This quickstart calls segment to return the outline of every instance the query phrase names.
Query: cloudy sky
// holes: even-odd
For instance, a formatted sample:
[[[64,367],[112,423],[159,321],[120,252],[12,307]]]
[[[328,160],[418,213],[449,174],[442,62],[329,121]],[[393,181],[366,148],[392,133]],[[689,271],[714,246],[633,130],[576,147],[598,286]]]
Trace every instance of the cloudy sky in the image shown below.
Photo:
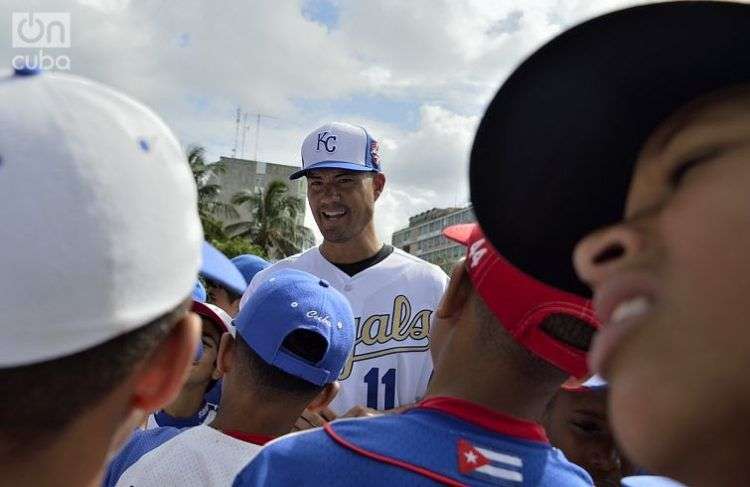
[[[0,60],[9,66],[14,56],[35,54],[38,50],[12,47],[11,25],[12,12],[69,12],[71,47],[45,50],[48,56],[68,55],[71,71],[110,84],[147,103],[165,118],[185,145],[205,145],[210,161],[232,153],[235,137],[235,112],[238,106],[250,114],[245,156],[252,158],[257,150],[259,160],[300,165],[299,145],[306,134],[327,121],[344,121],[364,126],[380,141],[381,159],[389,182],[376,210],[376,225],[381,238],[389,242],[392,232],[407,225],[409,216],[433,207],[468,204],[468,156],[476,125],[498,86],[524,57],[564,28],[599,13],[638,2],[617,0],[190,0],[79,0],[55,1],[3,0],[0,10]],[[255,138],[256,113],[262,114],[259,139]],[[308,212],[309,227],[315,226]]]

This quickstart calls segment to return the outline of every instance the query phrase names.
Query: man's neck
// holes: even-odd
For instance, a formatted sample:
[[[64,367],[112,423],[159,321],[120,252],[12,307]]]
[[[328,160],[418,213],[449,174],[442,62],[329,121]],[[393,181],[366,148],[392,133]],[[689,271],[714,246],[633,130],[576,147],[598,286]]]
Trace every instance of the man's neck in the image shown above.
[[[436,369],[426,397],[448,396],[466,400],[520,419],[540,423],[547,405],[559,388],[560,384],[531,384],[528,378],[511,369],[500,367],[477,367],[468,365],[464,359],[462,364],[441,364],[441,370]]]
[[[268,436],[273,438],[287,434],[292,430],[293,425],[304,409],[305,405],[297,405],[275,401],[267,402],[259,401],[250,396],[237,397],[227,390],[225,385],[222,400],[217,412],[217,416],[210,426],[221,431],[234,431],[254,435]]]
[[[164,411],[171,416],[177,418],[187,418],[193,416],[200,410],[204,403],[204,397],[206,388],[206,384],[194,385],[190,385],[186,384],[175,401],[174,401],[164,408]]]
[[[383,244],[377,236],[372,222],[358,235],[345,242],[337,243],[324,240],[319,249],[322,255],[330,262],[338,264],[349,264],[358,262],[373,256],[381,249]]]

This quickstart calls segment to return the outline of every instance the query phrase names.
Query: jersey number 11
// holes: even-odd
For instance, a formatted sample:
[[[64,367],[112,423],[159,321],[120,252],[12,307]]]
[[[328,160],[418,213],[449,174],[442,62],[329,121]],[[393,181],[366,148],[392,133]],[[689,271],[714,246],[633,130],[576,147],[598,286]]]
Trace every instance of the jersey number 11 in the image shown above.
[[[367,408],[378,409],[378,402],[379,382],[383,384],[385,386],[384,409],[393,409],[395,406],[395,395],[396,369],[392,368],[385,372],[380,381],[379,380],[379,368],[373,367],[364,377],[364,381],[367,386]]]

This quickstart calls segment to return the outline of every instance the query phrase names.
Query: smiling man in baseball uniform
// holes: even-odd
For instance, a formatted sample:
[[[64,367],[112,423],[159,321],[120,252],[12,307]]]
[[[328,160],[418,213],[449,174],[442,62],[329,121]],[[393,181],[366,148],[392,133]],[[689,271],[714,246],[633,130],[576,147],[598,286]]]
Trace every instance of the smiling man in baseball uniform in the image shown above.
[[[281,268],[294,268],[304,270],[327,280],[347,297],[356,316],[357,332],[354,351],[341,374],[341,391],[324,416],[306,414],[298,428],[322,425],[324,421],[349,412],[352,416],[364,406],[371,409],[387,410],[416,402],[425,392],[433,368],[429,352],[432,317],[449,280],[440,268],[382,242],[376,235],[373,219],[375,203],[384,190],[386,178],[381,169],[376,142],[364,128],[343,123],[329,123],[310,133],[302,144],[302,169],[289,177],[293,180],[306,175],[308,184],[308,199],[315,221],[325,240],[321,245],[281,261],[257,274],[243,297],[243,304],[262,281]]]

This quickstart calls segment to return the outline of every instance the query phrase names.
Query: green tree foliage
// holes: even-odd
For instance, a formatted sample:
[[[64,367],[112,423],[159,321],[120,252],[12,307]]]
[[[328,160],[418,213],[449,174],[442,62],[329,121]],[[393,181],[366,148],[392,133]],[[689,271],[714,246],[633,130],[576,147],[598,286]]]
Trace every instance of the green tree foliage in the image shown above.
[[[219,163],[205,164],[205,149],[200,146],[190,146],[187,151],[187,158],[198,189],[198,210],[206,240],[230,258],[243,254],[252,254],[267,258],[267,254],[263,248],[254,244],[246,238],[241,236],[230,237],[225,231],[219,217],[230,218],[238,218],[239,214],[233,205],[218,200],[221,190],[220,185],[209,183],[212,174],[221,173],[226,169]]]
[[[301,251],[305,237],[310,230],[297,223],[298,216],[304,212],[304,203],[302,199],[289,195],[289,189],[286,183],[279,181],[272,181],[266,190],[259,190],[252,192],[247,190],[236,193],[231,200],[232,204],[245,206],[253,217],[248,221],[241,221],[227,226],[225,230],[230,236],[248,238],[265,251],[268,256],[274,258],[283,258]]]

